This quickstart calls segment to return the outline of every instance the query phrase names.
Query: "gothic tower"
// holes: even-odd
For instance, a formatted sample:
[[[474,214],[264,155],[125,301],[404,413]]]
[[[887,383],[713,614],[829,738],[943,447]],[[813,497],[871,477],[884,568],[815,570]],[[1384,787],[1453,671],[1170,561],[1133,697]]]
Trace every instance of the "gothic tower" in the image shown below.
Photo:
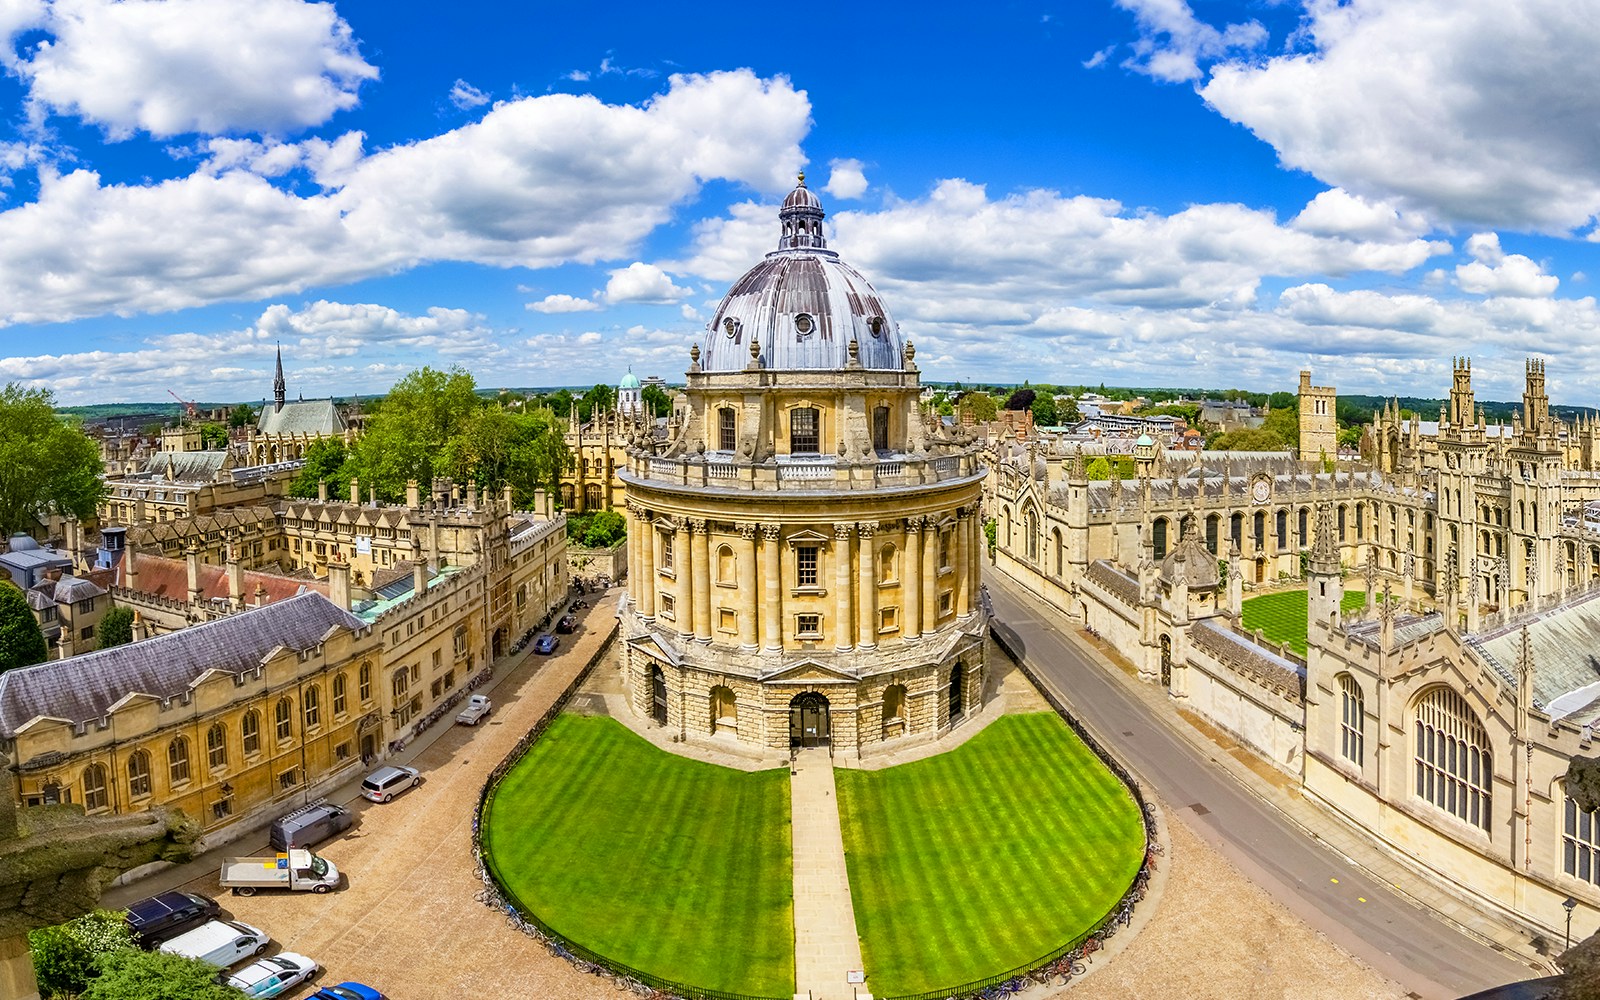
[[[1336,459],[1338,451],[1336,410],[1336,390],[1332,387],[1312,386],[1310,370],[1302,370],[1300,374],[1299,393],[1299,458],[1303,461],[1331,461]]]

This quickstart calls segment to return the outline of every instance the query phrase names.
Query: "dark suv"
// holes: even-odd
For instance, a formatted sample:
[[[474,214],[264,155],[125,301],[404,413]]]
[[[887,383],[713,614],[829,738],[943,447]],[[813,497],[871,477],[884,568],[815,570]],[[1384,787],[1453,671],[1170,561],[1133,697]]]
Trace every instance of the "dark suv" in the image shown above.
[[[217,917],[220,913],[220,905],[213,899],[204,895],[173,890],[161,893],[135,902],[126,909],[126,922],[132,931],[136,943],[145,948],[153,948],[162,942]]]

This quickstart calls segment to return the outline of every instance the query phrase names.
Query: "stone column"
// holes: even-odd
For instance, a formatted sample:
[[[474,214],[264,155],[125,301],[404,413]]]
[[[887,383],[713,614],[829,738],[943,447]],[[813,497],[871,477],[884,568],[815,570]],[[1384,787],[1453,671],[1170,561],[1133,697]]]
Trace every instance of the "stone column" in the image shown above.
[[[854,630],[854,620],[851,613],[852,566],[851,561],[852,550],[851,541],[856,526],[848,523],[836,523],[834,527],[835,535],[834,551],[836,608],[834,626],[837,649],[844,650],[851,648]]]
[[[877,601],[876,556],[873,543],[876,525],[872,523],[859,523],[856,527],[859,540],[857,557],[858,565],[858,588],[857,601],[858,623],[858,645],[868,649],[876,647],[877,623]]]
[[[781,569],[781,552],[779,541],[781,529],[778,524],[762,524],[762,569],[764,600],[761,623],[762,643],[767,650],[780,650],[782,645]]]
[[[969,507],[961,507],[958,512],[958,519],[956,527],[956,557],[954,562],[956,573],[954,582],[956,613],[963,618],[968,615],[971,609],[970,598],[972,582],[971,565],[971,555],[972,547],[969,536],[974,521]]]
[[[738,624],[740,646],[747,651],[757,649],[757,630],[758,602],[756,594],[757,564],[755,535],[757,526],[753,523],[740,523],[738,527],[740,538],[737,590],[738,598]]]
[[[937,631],[939,618],[938,613],[939,536],[940,532],[937,516],[924,519],[922,566],[922,633],[927,634]]]
[[[709,539],[710,523],[703,519],[697,519],[692,522],[693,536],[693,550],[694,632],[699,641],[708,643],[711,639],[711,595],[709,553]]]
[[[636,570],[631,568],[629,573],[637,573],[639,580],[639,608],[644,618],[654,620],[657,613],[657,575],[660,556],[659,550],[660,538],[652,517],[642,515],[639,522],[641,536],[640,543],[641,564]]]
[[[692,586],[692,537],[687,519],[679,517],[675,524],[673,569],[676,587],[675,610],[676,626],[680,636],[686,640],[694,638],[694,598]]]
[[[922,517],[906,518],[902,570],[902,638],[915,639],[921,632],[922,537]]]

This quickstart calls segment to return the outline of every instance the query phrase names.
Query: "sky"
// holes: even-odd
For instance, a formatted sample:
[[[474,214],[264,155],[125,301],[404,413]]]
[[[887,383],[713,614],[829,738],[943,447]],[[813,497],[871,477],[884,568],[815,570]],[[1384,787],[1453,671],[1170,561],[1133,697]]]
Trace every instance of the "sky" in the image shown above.
[[[0,0],[0,379],[52,389],[61,404],[163,399],[256,400],[270,394],[274,352],[281,345],[291,397],[380,393],[419,365],[465,367],[483,387],[613,384],[628,370],[678,381],[723,292],[777,242],[776,208],[802,169],[827,210],[828,245],[874,281],[929,380],[1293,389],[1301,367],[1344,392],[1443,396],[1453,356],[1470,355],[1480,398],[1516,398],[1526,356],[1545,357],[1555,403],[1600,405],[1600,59],[1600,0],[1092,0],[895,4],[425,3],[408,0]]]

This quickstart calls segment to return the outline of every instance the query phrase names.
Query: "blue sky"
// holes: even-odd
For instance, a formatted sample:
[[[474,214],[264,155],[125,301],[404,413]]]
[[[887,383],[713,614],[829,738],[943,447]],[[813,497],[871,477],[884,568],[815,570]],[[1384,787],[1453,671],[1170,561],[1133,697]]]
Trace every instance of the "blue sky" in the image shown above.
[[[1593,297],[1600,174],[1600,9],[1593,0],[1477,0],[1196,2],[1145,0],[899,5],[302,3],[298,0],[0,0],[0,338],[0,377],[53,388],[63,403],[162,398],[253,399],[269,392],[273,350],[281,341],[292,394],[378,393],[414,366],[462,364],[485,386],[613,383],[627,367],[676,380],[724,289],[776,241],[775,207],[802,167],[829,211],[830,244],[879,286],[930,379],[1292,388],[1301,366],[1346,391],[1442,395],[1452,354],[1471,354],[1481,396],[1515,397],[1525,355],[1546,356],[1555,400],[1592,406],[1600,397],[1600,314]]]

